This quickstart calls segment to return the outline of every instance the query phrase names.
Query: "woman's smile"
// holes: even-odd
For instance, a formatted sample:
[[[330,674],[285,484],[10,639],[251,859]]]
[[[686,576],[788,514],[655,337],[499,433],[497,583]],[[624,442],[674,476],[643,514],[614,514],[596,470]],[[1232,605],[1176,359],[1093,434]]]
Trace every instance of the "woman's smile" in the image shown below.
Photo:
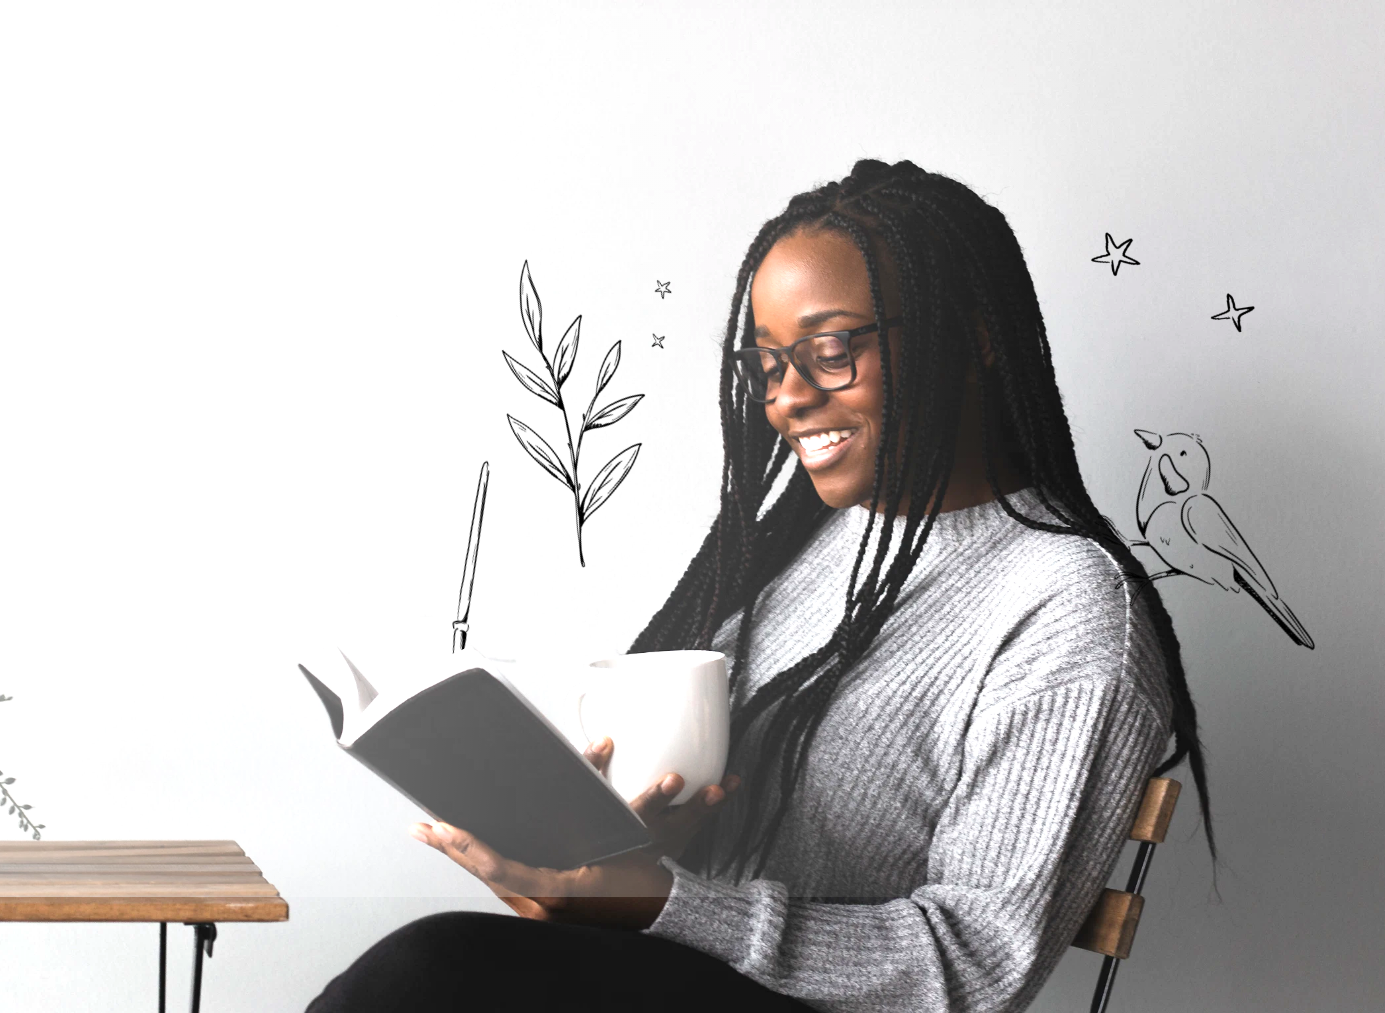
[[[830,467],[841,459],[853,445],[852,439],[860,427],[850,427],[838,429],[825,429],[821,428],[805,429],[797,433],[790,433],[790,439],[798,452],[802,463],[808,471],[817,471]]]

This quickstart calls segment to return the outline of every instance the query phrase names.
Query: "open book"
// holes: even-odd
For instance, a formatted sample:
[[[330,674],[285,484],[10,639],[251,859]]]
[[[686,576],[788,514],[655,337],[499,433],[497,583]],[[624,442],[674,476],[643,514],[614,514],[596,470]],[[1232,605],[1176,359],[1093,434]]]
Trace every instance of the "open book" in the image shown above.
[[[343,653],[340,673],[314,672],[298,665],[325,706],[339,745],[434,819],[468,831],[506,857],[531,866],[566,870],[646,846],[653,840],[638,815],[562,732],[503,675],[500,665],[467,648],[453,655],[447,674],[414,691],[380,694]],[[356,689],[355,706],[349,706],[317,676],[344,676],[347,669]]]

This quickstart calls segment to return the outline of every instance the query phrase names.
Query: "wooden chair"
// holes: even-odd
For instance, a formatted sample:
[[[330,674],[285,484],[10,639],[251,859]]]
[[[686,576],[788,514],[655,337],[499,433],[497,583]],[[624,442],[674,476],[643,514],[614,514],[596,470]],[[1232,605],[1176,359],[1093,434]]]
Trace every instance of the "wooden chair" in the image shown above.
[[[1105,958],[1091,1006],[1091,1013],[1105,1013],[1119,961],[1128,958],[1144,903],[1141,893],[1155,845],[1163,842],[1181,789],[1180,781],[1156,777],[1149,780],[1129,837],[1141,843],[1124,892],[1106,888],[1078,933],[1072,945],[1103,954]]]

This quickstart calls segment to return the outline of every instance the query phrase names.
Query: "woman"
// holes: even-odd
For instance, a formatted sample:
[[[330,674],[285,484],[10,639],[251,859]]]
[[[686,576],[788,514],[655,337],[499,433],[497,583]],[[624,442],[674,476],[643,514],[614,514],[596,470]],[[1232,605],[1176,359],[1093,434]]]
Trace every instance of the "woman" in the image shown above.
[[[486,987],[504,981],[509,1009],[589,1001],[593,1008],[705,1008],[710,1001],[745,1001],[760,1009],[905,1010],[1021,1010],[1033,1000],[1110,875],[1148,777],[1189,759],[1213,847],[1200,744],[1172,625],[1142,567],[1092,504],[1079,472],[1031,279],[1005,218],[961,184],[911,164],[861,160],[846,179],[798,196],[760,231],[741,266],[727,332],[720,388],[725,452],[720,513],[699,552],[631,651],[710,647],[729,655],[734,716],[728,780],[674,811],[656,784],[634,804],[657,838],[652,848],[565,874],[517,866],[456,827],[416,825],[415,834],[474,872],[524,918],[453,912],[418,921],[385,939],[329,986],[312,1010],[383,1008],[383,997],[401,994],[480,1009]],[[515,983],[505,972],[523,968],[551,972]],[[790,453],[802,464],[777,485]]]

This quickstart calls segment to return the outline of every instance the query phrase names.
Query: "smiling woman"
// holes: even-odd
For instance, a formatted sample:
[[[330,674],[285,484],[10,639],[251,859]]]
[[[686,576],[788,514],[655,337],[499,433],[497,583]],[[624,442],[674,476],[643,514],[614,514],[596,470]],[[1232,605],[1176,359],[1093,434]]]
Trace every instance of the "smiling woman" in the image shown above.
[[[457,828],[418,826],[417,835],[483,879],[522,918],[456,912],[417,922],[384,939],[331,984],[311,1010],[408,1009],[468,990],[468,1008],[549,1009],[579,997],[601,1009],[705,1009],[719,1002],[759,1009],[1017,1011],[1030,1004],[1109,878],[1148,777],[1189,760],[1213,846],[1196,720],[1170,619],[1141,565],[1091,502],[1077,464],[1036,296],[1018,244],[1002,214],[960,183],[911,164],[861,160],[846,178],[797,196],[759,232],[741,266],[726,332],[720,394],[725,454],[719,515],[684,575],[630,650],[715,649],[730,656],[733,724],[727,780],[674,813],[665,800],[682,782],[652,787],[635,804],[656,840],[649,849],[568,873],[521,867]],[[500,1003],[485,1005],[484,987],[540,967]]]

